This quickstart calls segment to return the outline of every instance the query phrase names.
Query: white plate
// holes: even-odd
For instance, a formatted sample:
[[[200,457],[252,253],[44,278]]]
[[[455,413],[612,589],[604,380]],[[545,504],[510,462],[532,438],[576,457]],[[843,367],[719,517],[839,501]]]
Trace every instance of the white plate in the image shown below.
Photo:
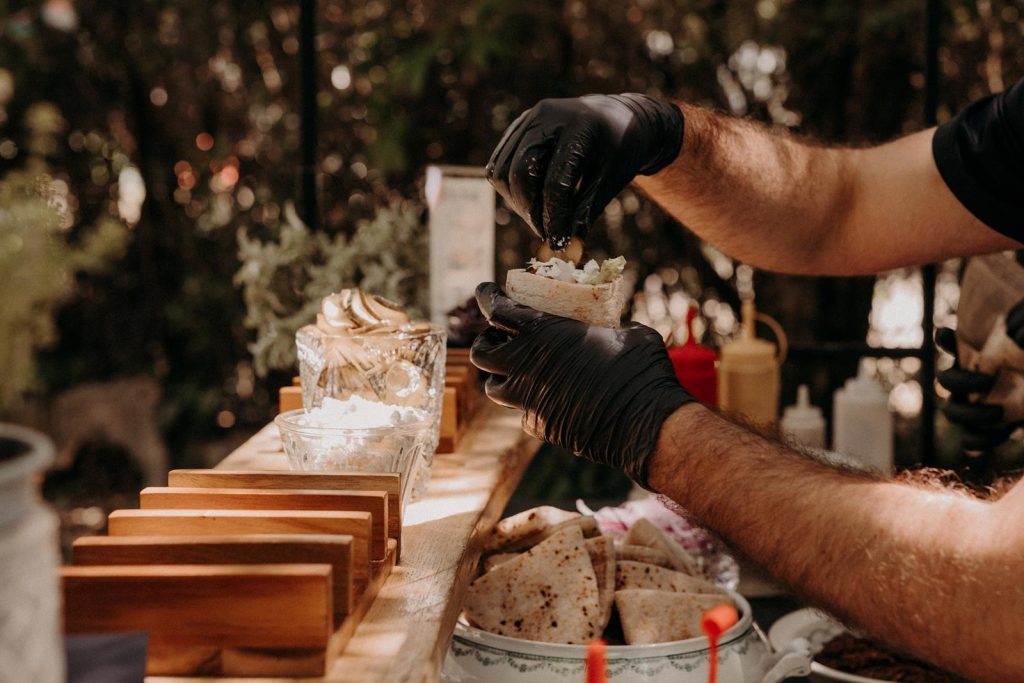
[[[769,632],[769,640],[773,648],[777,651],[788,649],[790,643],[797,639],[807,640],[812,655],[819,653],[826,643],[838,635],[848,630],[823,612],[809,608],[804,608],[785,615],[773,624]],[[883,679],[869,678],[839,671],[823,665],[815,661],[811,665],[812,673],[828,680],[850,683],[892,683]]]

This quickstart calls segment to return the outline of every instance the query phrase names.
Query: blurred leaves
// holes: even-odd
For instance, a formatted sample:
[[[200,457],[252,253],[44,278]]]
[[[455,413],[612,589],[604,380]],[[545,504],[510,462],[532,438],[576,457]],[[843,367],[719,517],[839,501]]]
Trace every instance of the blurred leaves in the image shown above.
[[[34,356],[36,349],[54,341],[53,317],[55,309],[69,292],[71,276],[69,249],[60,234],[60,216],[47,202],[39,187],[47,180],[31,174],[13,172],[0,181],[0,291],[5,292],[0,300],[0,365],[3,369],[4,381],[0,383],[0,408],[9,407],[34,381]]]
[[[311,232],[298,216],[290,203],[285,206],[285,220],[275,241],[252,238],[243,229],[238,235],[240,268],[234,280],[241,287],[247,308],[246,325],[257,333],[257,340],[250,346],[257,374],[264,375],[271,369],[290,369],[295,363],[294,334],[301,326],[314,322],[323,297],[349,287],[358,287],[401,304],[413,315],[422,318],[427,316],[427,230],[421,218],[422,210],[418,205],[394,203],[379,210],[373,219],[361,219],[352,238],[342,234],[334,236]]]
[[[38,350],[52,344],[57,337],[54,322],[56,310],[72,294],[75,275],[80,272],[101,272],[122,254],[128,236],[124,224],[109,218],[102,219],[89,229],[80,231],[77,243],[70,240],[66,230],[70,195],[68,185],[49,175],[46,159],[57,147],[56,135],[64,130],[64,122],[56,108],[48,103],[35,103],[26,111],[27,147],[30,153],[23,170],[11,171],[0,179],[0,293],[0,366],[4,375],[0,387],[0,410],[12,408],[37,382],[35,357]]]

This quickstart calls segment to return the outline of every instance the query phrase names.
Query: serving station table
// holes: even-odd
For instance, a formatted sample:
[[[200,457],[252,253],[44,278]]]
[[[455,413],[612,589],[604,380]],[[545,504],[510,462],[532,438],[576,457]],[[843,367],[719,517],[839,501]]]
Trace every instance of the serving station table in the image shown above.
[[[407,506],[403,523],[401,557],[339,657],[329,665],[327,676],[303,681],[363,681],[414,682],[438,680],[449,640],[480,555],[478,535],[492,528],[542,443],[522,433],[519,413],[488,404],[478,412],[454,452],[436,455],[426,497]],[[230,455],[217,468],[235,470],[289,470],[276,427],[271,423]],[[149,676],[147,683],[208,683],[212,680],[273,682],[301,680],[292,678],[224,679]]]

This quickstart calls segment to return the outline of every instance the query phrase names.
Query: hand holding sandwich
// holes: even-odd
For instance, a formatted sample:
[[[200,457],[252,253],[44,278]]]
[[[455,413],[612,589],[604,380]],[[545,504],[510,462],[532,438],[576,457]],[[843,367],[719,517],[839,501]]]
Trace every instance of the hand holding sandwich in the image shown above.
[[[599,463],[622,469],[637,483],[647,487],[647,463],[657,443],[663,421],[680,406],[695,401],[677,381],[661,336],[651,328],[635,323],[616,329],[593,326],[577,320],[546,314],[510,300],[495,283],[483,283],[477,290],[478,304],[492,327],[475,340],[471,354],[472,363],[493,375],[486,384],[486,395],[499,404],[524,410],[523,428],[536,436]]]
[[[487,177],[511,208],[524,218],[533,230],[556,250],[564,249],[574,235],[582,237],[612,199],[638,175],[652,175],[671,163],[679,154],[682,146],[684,122],[682,111],[673,103],[638,94],[592,95],[576,98],[543,100],[517,118],[505,132],[487,164]]]

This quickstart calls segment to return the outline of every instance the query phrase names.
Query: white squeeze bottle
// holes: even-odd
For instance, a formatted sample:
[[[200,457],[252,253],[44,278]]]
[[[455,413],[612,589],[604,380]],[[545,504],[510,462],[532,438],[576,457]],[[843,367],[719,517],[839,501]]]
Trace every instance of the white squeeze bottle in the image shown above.
[[[892,473],[894,467],[893,444],[893,419],[888,406],[888,394],[870,374],[863,361],[856,377],[848,380],[845,385],[834,393],[833,412],[833,450],[884,473]]]
[[[780,432],[800,445],[815,449],[825,449],[825,421],[819,408],[810,404],[808,386],[802,384],[798,388],[796,405],[786,407],[780,426]]]

